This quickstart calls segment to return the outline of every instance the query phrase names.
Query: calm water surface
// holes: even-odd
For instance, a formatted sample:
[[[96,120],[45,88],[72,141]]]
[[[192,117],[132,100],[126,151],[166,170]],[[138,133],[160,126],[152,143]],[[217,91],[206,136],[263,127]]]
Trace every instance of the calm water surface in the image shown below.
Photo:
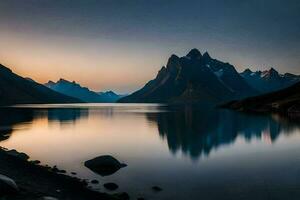
[[[100,181],[100,185],[92,185],[95,190],[106,191],[101,185],[106,182],[116,182],[119,186],[118,192],[127,191],[132,198],[141,197],[148,199],[276,199],[299,199],[300,193],[300,143],[299,124],[281,118],[277,116],[259,116],[247,115],[226,110],[218,110],[207,106],[194,108],[188,106],[172,108],[163,105],[151,104],[70,104],[68,105],[29,105],[10,108],[0,108],[0,146],[27,153],[34,160],[39,160],[45,164],[67,170],[69,174],[76,171],[77,177],[90,180],[95,179]],[[104,154],[108,154],[129,165],[110,176],[103,177],[91,171],[83,165],[85,161]],[[163,188],[163,192],[155,193],[150,188],[156,185]]]

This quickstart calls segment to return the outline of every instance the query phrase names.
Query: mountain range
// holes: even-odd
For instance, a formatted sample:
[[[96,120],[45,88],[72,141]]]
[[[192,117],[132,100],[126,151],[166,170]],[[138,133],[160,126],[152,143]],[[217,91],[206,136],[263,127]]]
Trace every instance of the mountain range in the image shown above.
[[[292,74],[281,75],[276,71],[273,68],[268,71],[260,72],[252,72],[249,69],[239,74],[233,65],[214,59],[206,52],[202,55],[198,49],[192,49],[186,56],[180,57],[173,55],[168,59],[167,65],[162,67],[155,78],[147,83],[144,87],[128,96],[122,98],[117,102],[142,102],[155,103],[198,102],[207,102],[218,103],[253,96],[287,87],[299,81],[300,77]],[[258,74],[257,76],[253,76],[253,74]]]
[[[300,80],[300,76],[288,73],[281,74],[273,68],[265,71],[258,71],[254,72],[248,69],[240,73],[231,64],[214,59],[206,52],[202,55],[198,49],[193,49],[185,56],[179,57],[173,54],[168,60],[166,65],[161,68],[154,79],[145,84],[143,88],[127,96],[117,94],[112,91],[102,92],[96,92],[82,86],[74,81],[68,81],[62,78],[56,82],[50,81],[46,84],[42,85],[29,78],[24,78],[14,73],[7,67],[0,65],[0,105],[13,104],[38,103],[76,103],[83,102],[100,103],[104,102],[155,103],[195,103],[208,102],[214,104],[218,104],[235,100],[240,100],[246,98],[265,94],[276,91],[292,87],[296,87]],[[291,94],[291,98],[296,98]]]
[[[257,90],[262,93],[267,93],[286,88],[300,81],[300,76],[288,73],[282,74],[281,74],[273,68],[269,69],[271,70],[262,71],[258,71],[254,72],[249,69],[246,69],[243,73],[242,71],[241,75],[246,81],[249,85]]]
[[[71,103],[82,102],[81,100],[71,97],[65,95],[54,91],[48,88],[41,84],[37,83],[31,79],[21,77],[14,73],[8,68],[0,64],[0,105],[24,104],[43,103]]]
[[[83,87],[79,84],[74,81],[68,81],[64,79],[60,79],[56,82],[50,81],[44,85],[49,88],[55,91],[81,100],[85,102],[94,103],[115,102],[120,98],[123,96],[117,94],[112,91],[102,92],[96,92],[92,91],[86,87]]]

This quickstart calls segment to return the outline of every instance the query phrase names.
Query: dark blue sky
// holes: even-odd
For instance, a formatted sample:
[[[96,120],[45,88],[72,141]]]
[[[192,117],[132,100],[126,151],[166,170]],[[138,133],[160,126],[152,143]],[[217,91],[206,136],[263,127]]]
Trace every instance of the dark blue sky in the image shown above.
[[[80,82],[97,90],[112,89],[123,92],[128,92],[142,86],[148,79],[153,78],[160,67],[165,64],[169,55],[174,53],[180,56],[186,54],[189,49],[196,47],[203,52],[207,50],[213,57],[234,64],[240,71],[247,67],[254,70],[274,67],[283,72],[300,73],[300,1],[294,0],[188,0],[184,1],[174,0],[90,0],[0,0],[0,41],[3,46],[0,51],[0,62],[9,66],[19,73],[25,76],[30,76],[41,82],[62,77]]]

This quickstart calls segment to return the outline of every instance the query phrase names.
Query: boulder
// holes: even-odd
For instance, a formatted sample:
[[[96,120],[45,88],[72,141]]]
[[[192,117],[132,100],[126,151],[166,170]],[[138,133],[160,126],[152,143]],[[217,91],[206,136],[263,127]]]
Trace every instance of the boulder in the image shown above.
[[[59,200],[57,198],[49,196],[45,196],[40,199],[42,200]]]
[[[118,160],[113,157],[109,155],[103,155],[105,156],[100,156],[93,159],[89,160],[84,163],[85,166],[96,173],[102,176],[106,176],[110,175],[114,173],[123,167],[125,167],[128,165],[120,163]]]
[[[162,191],[162,188],[161,188],[157,186],[153,186],[152,189],[153,191],[158,192]]]
[[[103,186],[107,189],[112,191],[118,189],[118,185],[114,183],[105,183]]]
[[[0,174],[0,196],[2,196],[8,194],[13,194],[18,192],[19,191],[18,187],[15,182],[15,181],[8,177]]]

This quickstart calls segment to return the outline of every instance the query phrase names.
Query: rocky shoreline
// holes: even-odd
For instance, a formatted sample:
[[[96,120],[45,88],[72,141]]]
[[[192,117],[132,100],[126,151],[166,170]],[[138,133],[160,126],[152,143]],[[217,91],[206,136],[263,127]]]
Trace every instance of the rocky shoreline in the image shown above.
[[[71,177],[58,172],[62,172],[56,168],[56,169],[45,166],[41,166],[38,161],[27,161],[28,157],[24,153],[20,153],[14,150],[9,151],[2,148],[0,150],[0,174],[14,181],[18,188],[18,191],[12,192],[0,191],[0,199],[4,198],[6,200],[82,200],[108,200],[129,199],[128,193],[120,193],[111,195],[109,194],[93,191],[87,188],[87,182],[74,177]],[[1,186],[1,179],[0,184]]]

